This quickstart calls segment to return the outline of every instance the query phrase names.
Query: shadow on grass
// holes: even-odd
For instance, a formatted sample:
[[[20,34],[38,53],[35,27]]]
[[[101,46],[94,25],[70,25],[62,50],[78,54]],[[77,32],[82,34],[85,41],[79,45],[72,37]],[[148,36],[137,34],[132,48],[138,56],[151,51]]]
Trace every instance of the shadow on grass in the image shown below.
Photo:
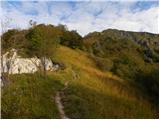
[[[94,90],[88,88],[78,84],[71,84],[69,88],[66,90],[65,95],[63,99],[63,101],[65,108],[66,114],[71,118],[77,118],[86,119],[90,119],[103,118],[101,119],[108,118],[133,118],[156,118],[158,117],[158,113],[155,113],[153,109],[152,109],[148,106],[142,103],[144,101],[132,100],[127,99],[124,97],[119,97],[112,95],[114,96],[107,94],[103,94]]]

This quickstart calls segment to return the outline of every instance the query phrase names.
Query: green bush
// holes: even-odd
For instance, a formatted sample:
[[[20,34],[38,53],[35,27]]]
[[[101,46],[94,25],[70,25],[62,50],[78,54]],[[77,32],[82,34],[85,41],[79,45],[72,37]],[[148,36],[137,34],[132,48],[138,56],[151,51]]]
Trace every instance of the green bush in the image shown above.
[[[110,71],[113,67],[113,62],[109,59],[106,58],[106,59],[95,57],[94,59],[96,64],[98,68],[101,68],[99,69],[106,71],[104,70]]]

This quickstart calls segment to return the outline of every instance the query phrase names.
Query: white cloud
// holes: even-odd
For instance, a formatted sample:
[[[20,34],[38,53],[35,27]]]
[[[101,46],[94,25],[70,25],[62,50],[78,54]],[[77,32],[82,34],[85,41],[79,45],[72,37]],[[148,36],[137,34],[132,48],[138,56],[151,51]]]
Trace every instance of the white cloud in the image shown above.
[[[3,16],[7,16],[12,19],[9,26],[10,27],[26,28],[30,25],[28,25],[28,21],[32,19],[33,20],[37,21],[39,23],[47,23],[56,25],[60,23],[62,24],[66,24],[68,26],[69,30],[77,30],[81,35],[85,35],[90,32],[97,31],[101,31],[105,29],[111,28],[132,31],[143,31],[155,33],[158,33],[158,7],[152,7],[146,10],[134,12],[130,9],[135,3],[134,1],[130,2],[120,1],[122,2],[103,2],[105,1],[97,2],[88,1],[86,2],[80,2],[74,3],[74,7],[73,9],[72,5],[67,2],[49,2],[50,6],[50,8],[48,7],[47,2],[42,2],[42,1],[37,3],[27,2],[22,2],[22,5],[20,9],[12,8],[14,7],[8,8],[3,7]],[[25,14],[26,12],[31,11],[37,11],[38,15]],[[9,11],[7,10],[10,9]]]

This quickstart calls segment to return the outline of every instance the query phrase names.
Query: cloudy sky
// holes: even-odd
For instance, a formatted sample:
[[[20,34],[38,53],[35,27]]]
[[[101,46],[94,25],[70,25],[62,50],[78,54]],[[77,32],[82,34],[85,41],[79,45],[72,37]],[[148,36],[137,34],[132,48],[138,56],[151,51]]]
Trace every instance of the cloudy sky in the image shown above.
[[[0,16],[4,26],[7,28],[19,28],[23,29],[29,27],[29,20],[37,21],[37,23],[54,24],[54,25],[63,24],[67,25],[69,30],[77,30],[81,35],[85,35],[90,32],[97,31],[101,31],[105,29],[111,28],[132,31],[144,31],[154,33],[158,33],[158,0],[138,0],[140,1],[134,0],[106,0],[96,1],[92,0],[84,1],[74,1],[76,0],[68,1],[40,1],[8,1],[4,0],[6,1],[1,1],[1,9]]]

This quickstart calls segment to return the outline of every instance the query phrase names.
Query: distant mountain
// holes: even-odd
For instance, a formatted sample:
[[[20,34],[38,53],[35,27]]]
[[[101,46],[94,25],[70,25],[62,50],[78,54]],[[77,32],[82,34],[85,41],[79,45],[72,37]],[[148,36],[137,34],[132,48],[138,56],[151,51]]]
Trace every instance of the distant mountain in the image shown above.
[[[119,50],[136,48],[138,52],[139,49],[139,53],[142,52],[144,53],[143,56],[146,61],[151,62],[158,62],[159,44],[159,38],[158,34],[154,34],[142,32],[132,32],[122,31],[113,29],[109,29],[101,32],[94,32],[89,34],[83,38],[83,40],[86,46],[88,46],[93,49],[94,54],[96,54],[100,56],[106,56],[102,54],[105,50],[107,51],[111,51],[113,47],[113,52],[116,51],[117,48],[120,53],[121,52]],[[96,52],[97,49],[97,54]],[[135,52],[137,51],[132,51]]]
[[[121,77],[127,80],[134,81],[135,81],[134,84],[138,84],[142,90],[144,88],[146,93],[146,89],[150,95],[152,95],[158,99],[158,87],[159,79],[158,81],[159,61],[159,36],[158,34],[154,34],[143,32],[131,32],[112,29],[108,29],[101,32],[94,32],[89,34],[83,38],[85,49],[87,51],[92,55],[92,57],[96,62],[98,67],[102,70],[108,70]],[[152,87],[155,86],[155,88]]]
[[[106,69],[119,74],[119,75],[125,73],[125,78],[126,76],[131,77],[135,77],[135,75],[132,76],[131,73],[135,71],[139,73],[142,69],[146,69],[145,67],[153,66],[158,68],[159,58],[159,38],[158,34],[153,34],[142,32],[133,32],[121,31],[112,29],[108,29],[101,32],[94,32],[89,34],[83,38],[84,46],[85,46],[85,50],[92,54],[97,62],[99,62],[97,64],[102,67],[102,69]],[[118,71],[117,71],[121,66],[124,70],[122,73],[118,73]],[[101,65],[98,64],[103,64]],[[107,66],[108,63],[108,68]],[[122,67],[127,67],[125,68]],[[151,68],[146,68],[149,69]]]

